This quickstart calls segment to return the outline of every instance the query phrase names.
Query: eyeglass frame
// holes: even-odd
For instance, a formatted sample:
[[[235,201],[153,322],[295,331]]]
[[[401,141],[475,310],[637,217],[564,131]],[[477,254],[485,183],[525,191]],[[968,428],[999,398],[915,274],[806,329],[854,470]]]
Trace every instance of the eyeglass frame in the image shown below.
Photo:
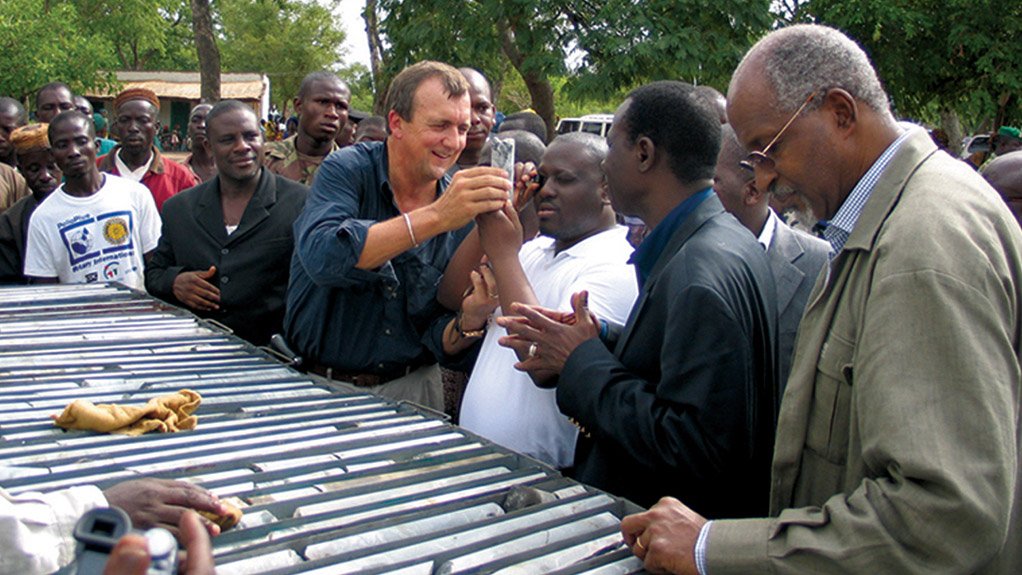
[[[780,139],[788,129],[807,107],[812,100],[819,94],[819,90],[811,93],[771,140],[762,150],[750,152],[745,159],[740,161],[739,165],[743,168],[755,174],[756,168],[763,162],[767,160],[774,161],[767,155],[770,150]]]

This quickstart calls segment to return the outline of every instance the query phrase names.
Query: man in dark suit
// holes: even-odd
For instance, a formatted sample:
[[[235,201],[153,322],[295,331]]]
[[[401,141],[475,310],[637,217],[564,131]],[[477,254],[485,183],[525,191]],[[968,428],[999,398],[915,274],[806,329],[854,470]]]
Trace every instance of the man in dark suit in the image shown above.
[[[233,329],[237,335],[257,344],[266,344],[272,334],[281,330],[293,243],[292,225],[305,203],[307,188],[262,168],[263,142],[256,114],[243,103],[227,99],[214,106],[207,116],[207,145],[218,170],[217,177],[168,199],[163,210],[163,233],[157,248],[145,271],[147,291],[169,302],[185,306],[201,316],[214,319]]]
[[[561,411],[578,422],[582,430],[576,452],[576,476],[581,480],[646,506],[667,495],[686,496],[704,512],[717,517],[744,516],[767,508],[769,469],[779,392],[777,365],[775,294],[767,255],[745,228],[724,211],[711,186],[719,147],[720,123],[714,111],[692,86],[678,82],[656,82],[634,90],[616,112],[604,168],[613,205],[618,212],[639,217],[653,229],[631,258],[639,278],[640,296],[619,336],[589,312],[584,291],[573,298],[573,315],[517,304],[511,310],[521,318],[500,318],[511,334],[502,342],[523,354],[521,370],[558,373],[557,401]]]
[[[756,236],[767,252],[776,289],[778,321],[778,346],[782,389],[790,371],[795,339],[800,321],[814,283],[822,268],[827,264],[830,246],[826,241],[791,227],[784,223],[768,205],[772,195],[784,199],[798,192],[775,182],[770,190],[760,191],[755,187],[754,174],[739,164],[749,154],[738,141],[733,129],[725,123],[722,127],[721,150],[718,157],[714,180],[714,189],[725,208]]]

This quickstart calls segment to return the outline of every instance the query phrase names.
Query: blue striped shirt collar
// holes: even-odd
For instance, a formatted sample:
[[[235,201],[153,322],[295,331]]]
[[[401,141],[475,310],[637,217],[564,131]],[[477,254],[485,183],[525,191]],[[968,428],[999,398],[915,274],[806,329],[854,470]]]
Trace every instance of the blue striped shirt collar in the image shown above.
[[[823,231],[823,236],[831,245],[830,256],[832,260],[843,248],[856,224],[880,177],[887,167],[902,143],[911,133],[913,129],[902,125],[902,133],[879,157],[859,181]]]

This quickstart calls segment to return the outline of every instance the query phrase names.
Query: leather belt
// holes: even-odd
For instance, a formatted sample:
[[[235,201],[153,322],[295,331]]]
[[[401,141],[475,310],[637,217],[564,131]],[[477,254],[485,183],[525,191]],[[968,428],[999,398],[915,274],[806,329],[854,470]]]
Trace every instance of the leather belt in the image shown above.
[[[321,376],[330,380],[340,381],[350,383],[358,387],[363,387],[368,388],[375,387],[407,375],[422,366],[416,365],[411,365],[407,366],[401,371],[395,374],[387,375],[368,373],[358,373],[346,372],[332,367],[317,363],[310,366],[307,371]]]

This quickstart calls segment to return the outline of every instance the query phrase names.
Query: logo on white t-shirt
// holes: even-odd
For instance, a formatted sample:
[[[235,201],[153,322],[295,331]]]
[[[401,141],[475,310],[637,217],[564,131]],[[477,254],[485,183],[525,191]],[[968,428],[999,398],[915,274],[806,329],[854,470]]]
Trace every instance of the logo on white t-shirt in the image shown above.
[[[127,210],[100,214],[94,217],[76,218],[66,225],[58,224],[59,233],[68,253],[71,267],[104,256],[121,252],[129,252],[134,248],[131,234],[133,214]]]
[[[98,254],[92,252],[93,242],[89,228],[76,225],[67,229],[65,234],[65,243],[69,245],[71,254],[72,260],[92,257]]]
[[[103,274],[104,278],[108,281],[113,281],[118,277],[120,265],[116,260],[105,265],[103,270]]]
[[[103,234],[108,243],[115,245],[120,245],[128,241],[129,235],[128,222],[123,218],[118,217],[107,220],[103,227]]]

